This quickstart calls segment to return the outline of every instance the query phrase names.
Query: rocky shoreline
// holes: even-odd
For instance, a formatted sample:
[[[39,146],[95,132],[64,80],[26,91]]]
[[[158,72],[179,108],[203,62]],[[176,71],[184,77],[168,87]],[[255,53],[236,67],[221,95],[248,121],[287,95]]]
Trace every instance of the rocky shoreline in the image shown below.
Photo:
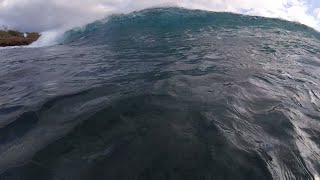
[[[40,36],[40,34],[35,32],[29,33],[22,33],[17,31],[9,30],[6,31],[0,30],[0,47],[13,46],[21,46],[28,45],[32,43],[37,40]]]

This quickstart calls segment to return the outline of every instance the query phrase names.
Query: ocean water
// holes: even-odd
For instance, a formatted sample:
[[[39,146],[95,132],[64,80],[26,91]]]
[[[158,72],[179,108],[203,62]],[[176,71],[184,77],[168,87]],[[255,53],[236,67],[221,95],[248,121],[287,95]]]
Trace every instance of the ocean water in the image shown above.
[[[206,180],[233,179],[320,179],[320,33],[301,24],[275,19],[174,8],[155,8],[124,15],[117,15],[66,32],[58,45],[49,47],[0,49],[0,179],[40,180],[100,179],[202,179]]]

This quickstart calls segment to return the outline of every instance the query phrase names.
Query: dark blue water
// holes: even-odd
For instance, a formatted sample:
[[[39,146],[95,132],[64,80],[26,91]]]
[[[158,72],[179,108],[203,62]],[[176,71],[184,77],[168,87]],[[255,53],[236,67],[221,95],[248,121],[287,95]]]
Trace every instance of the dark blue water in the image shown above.
[[[320,33],[300,24],[280,20],[223,13],[215,13],[174,8],[163,8],[146,10],[125,15],[115,15],[105,20],[92,23],[83,28],[67,31],[61,44],[53,47],[0,49],[0,179],[197,179],[320,179]]]

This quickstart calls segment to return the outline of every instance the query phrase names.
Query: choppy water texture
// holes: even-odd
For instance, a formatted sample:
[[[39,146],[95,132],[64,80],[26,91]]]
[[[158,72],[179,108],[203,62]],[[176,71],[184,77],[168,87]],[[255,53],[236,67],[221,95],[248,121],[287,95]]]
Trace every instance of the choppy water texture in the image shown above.
[[[146,10],[125,15],[114,15],[107,20],[95,22],[82,29],[75,29],[66,33],[63,43],[54,47],[0,49],[0,165],[1,179],[187,179],[319,179],[320,171],[320,36],[317,32],[302,25],[281,20],[222,13],[215,13],[174,8],[159,8]]]

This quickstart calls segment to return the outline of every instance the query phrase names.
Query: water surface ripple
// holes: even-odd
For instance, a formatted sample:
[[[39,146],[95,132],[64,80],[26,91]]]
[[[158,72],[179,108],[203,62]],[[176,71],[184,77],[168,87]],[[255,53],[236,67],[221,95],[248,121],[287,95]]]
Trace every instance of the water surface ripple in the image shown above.
[[[0,173],[0,179],[222,179],[319,179],[320,171],[320,34],[302,25],[279,20],[222,13],[213,13],[172,8],[162,8],[111,17],[108,21],[97,21],[82,29],[75,29],[66,33],[64,43],[53,47],[0,49]]]

